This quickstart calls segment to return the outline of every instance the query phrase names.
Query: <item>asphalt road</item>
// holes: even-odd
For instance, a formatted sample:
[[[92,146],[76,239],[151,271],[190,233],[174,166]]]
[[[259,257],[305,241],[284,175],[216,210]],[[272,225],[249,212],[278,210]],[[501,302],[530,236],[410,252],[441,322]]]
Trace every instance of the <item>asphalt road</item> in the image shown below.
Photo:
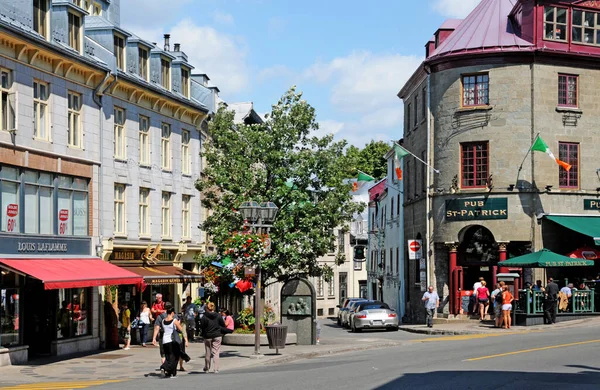
[[[407,342],[397,347],[310,359],[277,365],[268,364],[245,369],[222,371],[218,374],[205,374],[198,372],[188,372],[173,379],[164,379],[154,376],[116,384],[94,387],[94,389],[158,389],[167,388],[190,389],[196,388],[249,389],[435,389],[600,389],[600,335],[596,327],[582,327],[552,331],[550,326],[546,331],[521,334],[479,335],[428,337],[408,335],[404,333],[386,332],[375,336],[407,338]],[[326,334],[338,334],[352,342],[352,337],[363,338],[369,334],[349,334],[332,328]]]

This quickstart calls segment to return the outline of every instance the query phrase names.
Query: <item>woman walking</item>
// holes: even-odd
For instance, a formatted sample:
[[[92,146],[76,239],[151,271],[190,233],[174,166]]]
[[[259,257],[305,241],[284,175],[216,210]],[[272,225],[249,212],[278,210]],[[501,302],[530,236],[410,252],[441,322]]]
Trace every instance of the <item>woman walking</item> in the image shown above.
[[[161,367],[166,377],[175,377],[177,373],[177,365],[181,355],[179,343],[182,343],[179,334],[182,333],[185,341],[185,345],[188,346],[188,341],[179,320],[175,319],[175,310],[170,306],[166,312],[167,316],[163,319],[162,324],[163,333],[162,342],[165,354],[165,361]],[[153,342],[155,345],[156,341]]]
[[[147,335],[147,331],[148,327],[154,320],[146,302],[147,301],[142,301],[141,306],[139,318],[142,347],[146,347]]]
[[[484,321],[486,315],[488,310],[489,304],[489,291],[486,285],[485,280],[483,280],[480,287],[478,287],[476,292],[477,294],[478,303],[479,307],[480,321]]]
[[[512,303],[514,298],[510,291],[509,292],[508,286],[503,286],[502,289],[503,290],[502,295],[502,307],[504,322],[503,329],[510,329],[512,320],[511,315]]]
[[[219,357],[222,338],[222,333],[221,328],[226,326],[220,314],[215,312],[215,305],[213,302],[209,302],[206,306],[206,311],[203,317],[200,321],[200,327],[202,331],[202,336],[204,340],[205,348],[205,366],[203,370],[206,373],[210,371],[211,367],[211,356],[214,360],[214,372],[219,373]]]

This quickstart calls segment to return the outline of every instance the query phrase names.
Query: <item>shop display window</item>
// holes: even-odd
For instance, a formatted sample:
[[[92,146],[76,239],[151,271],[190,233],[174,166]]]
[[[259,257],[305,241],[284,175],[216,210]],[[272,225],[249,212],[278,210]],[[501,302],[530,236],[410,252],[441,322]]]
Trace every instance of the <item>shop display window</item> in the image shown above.
[[[91,288],[77,288],[73,289],[62,289],[58,291],[57,320],[57,339],[62,339],[83,336],[90,334],[90,311],[89,313],[90,294]]]
[[[0,269],[1,274],[0,281],[0,347],[9,347],[22,344],[21,339],[20,295],[20,288],[18,285],[18,275],[4,269]]]

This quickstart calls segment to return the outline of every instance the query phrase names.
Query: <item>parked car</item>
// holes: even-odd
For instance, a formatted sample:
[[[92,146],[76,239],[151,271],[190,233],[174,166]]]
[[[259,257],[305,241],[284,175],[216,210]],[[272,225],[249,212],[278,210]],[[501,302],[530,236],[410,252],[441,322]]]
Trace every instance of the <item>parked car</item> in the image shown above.
[[[337,318],[337,322],[338,326],[342,326],[342,316],[343,312],[348,310],[348,304],[352,301],[360,300],[364,300],[364,298],[345,298],[342,303],[341,305],[337,305],[338,309]]]
[[[368,302],[370,301],[362,299],[360,300],[354,300],[349,302],[347,306],[347,310],[343,311],[342,313],[341,326],[344,328],[349,328],[350,324],[349,319],[350,315],[360,303]]]
[[[349,319],[349,325],[353,333],[366,329],[384,329],[397,331],[399,327],[399,321],[397,313],[385,303],[377,301],[373,301],[369,302],[363,302],[358,304]]]

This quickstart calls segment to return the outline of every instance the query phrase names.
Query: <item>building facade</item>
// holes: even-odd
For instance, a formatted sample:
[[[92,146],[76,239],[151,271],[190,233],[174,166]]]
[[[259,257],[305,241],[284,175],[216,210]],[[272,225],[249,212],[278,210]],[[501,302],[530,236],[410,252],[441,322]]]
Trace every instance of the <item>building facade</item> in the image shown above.
[[[427,267],[426,284],[434,285],[444,298],[440,312],[456,315],[463,311],[462,298],[480,276],[493,284],[499,271],[510,271],[500,264],[505,259],[545,248],[565,255],[580,247],[594,247],[593,233],[582,231],[569,222],[592,223],[597,214],[594,204],[598,191],[598,161],[594,146],[600,139],[592,113],[597,109],[595,85],[600,76],[597,61],[600,49],[590,29],[600,15],[600,8],[595,2],[565,1],[482,0],[466,19],[446,21],[426,45],[427,58],[397,95],[403,100],[405,116],[404,133],[405,147],[439,170],[439,174],[410,157],[405,158],[405,231],[407,239],[422,238]],[[420,300],[418,262],[408,264],[409,299],[412,308],[408,314],[413,321],[424,321]],[[556,157],[571,166],[568,170],[543,153],[529,151],[539,135]],[[590,278],[597,270],[552,270],[548,275],[577,279]],[[512,268],[530,282],[546,276],[539,270],[534,273]]]

